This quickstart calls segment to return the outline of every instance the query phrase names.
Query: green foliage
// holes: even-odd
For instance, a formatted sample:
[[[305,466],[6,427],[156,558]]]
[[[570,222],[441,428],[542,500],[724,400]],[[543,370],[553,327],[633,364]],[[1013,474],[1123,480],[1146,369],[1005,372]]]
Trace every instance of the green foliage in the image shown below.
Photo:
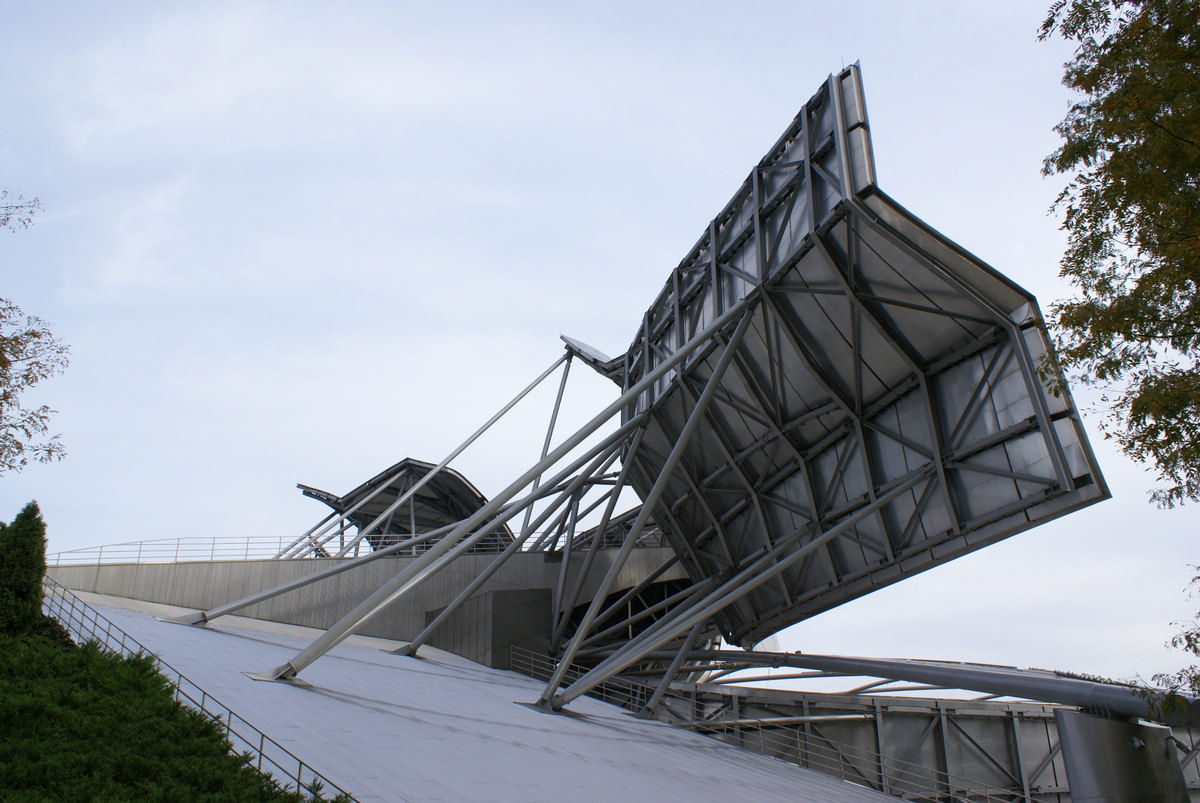
[[[249,765],[246,757],[232,755],[219,724],[174,702],[170,685],[156,670],[152,659],[141,655],[123,659],[92,644],[66,651],[40,638],[0,634],[0,733],[4,733],[4,750],[0,752],[0,790],[5,801],[302,801],[306,796],[281,792]]]
[[[36,502],[31,502],[7,525],[0,524],[0,633],[26,633],[41,623],[42,581],[45,570],[45,526]]]
[[[53,336],[45,322],[38,317],[27,315],[12,301],[0,297],[0,474],[24,468],[30,461],[45,462],[62,459],[65,451],[56,434],[39,443],[48,430],[50,417],[55,411],[44,405],[31,408],[21,407],[20,396],[40,382],[64,371],[67,366],[69,348]],[[39,199],[26,200],[21,196],[11,199],[7,190],[0,192],[0,229],[6,228],[12,231],[29,227],[40,206]]]
[[[321,800],[319,783],[313,782],[306,793],[281,791],[270,778],[255,771],[248,756],[235,756],[218,722],[175,702],[170,683],[156,671],[154,659],[146,656],[121,657],[104,651],[93,642],[79,649],[59,623],[42,614],[42,580],[45,570],[45,526],[33,501],[7,525],[0,523],[0,736],[0,798],[6,803],[24,801],[280,801],[287,803]]]
[[[1056,128],[1064,144],[1044,161],[1044,173],[1071,176],[1055,203],[1068,236],[1068,248],[1061,262],[1061,275],[1073,283],[1079,297],[1051,306],[1058,362],[1077,380],[1101,386],[1108,415],[1104,431],[1132,458],[1153,463],[1165,484],[1151,495],[1163,507],[1200,499],[1200,72],[1200,5],[1192,0],[1056,0],[1041,28],[1042,40],[1056,34],[1079,44],[1074,59],[1065,66],[1064,84],[1084,94]]]
[[[0,297],[0,475],[11,470],[19,471],[31,461],[48,462],[62,458],[66,454],[57,434],[39,442],[48,431],[50,418],[55,411],[47,406],[22,407],[20,396],[43,380],[63,372],[67,366],[69,348],[53,336],[46,323],[39,318],[27,315],[16,304]]]
[[[1200,698],[1200,666],[1193,665],[1172,673],[1157,673],[1153,678],[1156,685],[1166,690],[1167,708],[1181,694]],[[1178,630],[1168,643],[1172,648],[1183,650],[1193,656],[1200,657],[1200,611],[1194,621],[1186,624],[1177,623]],[[1200,587],[1200,576],[1195,576],[1191,582],[1193,593]]]

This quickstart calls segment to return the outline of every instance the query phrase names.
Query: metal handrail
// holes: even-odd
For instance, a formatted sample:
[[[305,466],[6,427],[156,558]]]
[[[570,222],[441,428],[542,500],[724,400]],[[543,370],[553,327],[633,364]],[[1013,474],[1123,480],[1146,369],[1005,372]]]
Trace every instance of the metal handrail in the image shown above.
[[[46,558],[48,566],[169,563],[196,561],[213,561],[274,560],[293,539],[271,536],[198,536],[154,539],[72,549],[50,554]],[[396,554],[400,557],[423,554],[437,542],[425,542],[416,544]],[[473,553],[500,553],[506,545],[483,542],[472,548]],[[665,540],[660,537],[640,542],[638,546],[656,547],[665,545]]]
[[[48,566],[74,565],[92,565],[104,563],[165,563],[195,561],[238,560],[256,560],[273,558],[287,541],[284,537],[266,537],[213,536],[209,537],[179,537],[126,542],[67,550],[46,556]]]
[[[313,788],[313,781],[318,782],[323,791],[355,800],[350,794],[202,689],[70,591],[49,577],[43,577],[43,613],[57,620],[78,643],[94,641],[104,648],[122,656],[142,654],[153,659],[156,670],[170,682],[176,700],[208,716],[221,726],[236,754],[250,753],[254,758],[255,769],[269,777],[272,783],[287,791],[292,783],[296,792]]]
[[[750,750],[911,800],[951,800],[963,803],[1037,803],[1038,798],[1026,796],[1018,789],[1000,787],[954,775],[932,767],[898,767],[888,762],[878,753],[857,746],[844,744],[790,725],[763,723],[762,727],[750,728],[744,723],[723,723],[719,720],[693,720],[678,718],[664,721]],[[594,688],[588,696],[638,712],[643,711],[655,693],[654,686],[615,676]],[[558,664],[551,657],[514,645],[511,649],[511,666],[513,670],[541,680],[549,680]],[[689,697],[668,691],[662,697],[661,703],[669,712],[672,702],[690,712],[695,702]],[[586,673],[586,668],[572,665],[563,680],[566,685]]]

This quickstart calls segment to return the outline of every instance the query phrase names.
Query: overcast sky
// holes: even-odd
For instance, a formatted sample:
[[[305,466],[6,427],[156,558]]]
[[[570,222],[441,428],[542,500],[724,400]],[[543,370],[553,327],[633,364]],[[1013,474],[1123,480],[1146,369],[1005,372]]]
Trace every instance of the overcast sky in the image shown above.
[[[6,7],[0,46],[0,188],[41,199],[44,210],[29,231],[0,235],[1,294],[48,321],[73,350],[68,373],[47,383],[38,397],[60,411],[53,424],[70,453],[63,462],[0,478],[0,520],[37,498],[48,522],[50,550],[176,536],[299,534],[326,512],[294,488],[298,481],[341,494],[405,455],[436,462],[561,353],[560,333],[620,354],[670,272],[826,75],[858,60],[862,67],[880,186],[915,214],[1036,294],[1044,306],[1070,292],[1056,276],[1064,238],[1048,208],[1061,183],[1039,175],[1071,96],[1059,83],[1068,45],[1035,41],[1047,2],[642,2],[24,3]],[[817,652],[957,659],[1075,670],[1124,678],[1177,668],[1185,659],[1162,644],[1199,603],[1186,597],[1200,507],[1160,512],[1146,502],[1153,478],[1092,435],[1115,498],[800,624],[781,636],[782,647]],[[529,466],[543,433],[524,426],[509,429],[490,453],[456,464],[487,495]],[[613,385],[587,377],[572,410],[596,410],[613,398]]]

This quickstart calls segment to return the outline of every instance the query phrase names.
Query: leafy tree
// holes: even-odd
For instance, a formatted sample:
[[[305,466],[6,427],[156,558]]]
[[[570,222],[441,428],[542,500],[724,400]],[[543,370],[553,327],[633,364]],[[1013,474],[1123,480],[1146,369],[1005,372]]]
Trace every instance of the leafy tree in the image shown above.
[[[1172,673],[1162,673],[1154,675],[1153,680],[1161,688],[1167,690],[1167,700],[1164,707],[1171,707],[1175,695],[1186,694],[1200,697],[1200,666],[1193,665]],[[1200,612],[1198,612],[1195,620],[1189,624],[1179,623],[1177,632],[1168,643],[1171,647],[1182,650],[1196,657],[1200,657]],[[1200,588],[1200,576],[1195,576],[1191,583],[1193,591]]]
[[[42,582],[45,571],[45,526],[36,502],[31,502],[7,525],[0,524],[0,633],[29,633],[42,618]]]
[[[1152,492],[1152,499],[1165,508],[1200,499],[1200,4],[1192,0],[1056,0],[1041,28],[1041,40],[1056,35],[1079,44],[1072,61],[1065,65],[1064,85],[1083,93],[1056,128],[1064,143],[1044,161],[1043,173],[1071,177],[1055,203],[1069,238],[1060,273],[1079,291],[1076,298],[1051,305],[1058,361],[1076,380],[1100,386],[1107,413],[1104,430],[1132,458],[1153,463],[1164,484]]]
[[[62,458],[66,453],[56,435],[40,440],[48,431],[50,417],[55,411],[46,405],[30,408],[21,406],[21,396],[41,381],[62,372],[67,366],[69,348],[54,336],[44,321],[37,317],[25,314],[12,300],[0,298],[0,474],[23,469],[31,461],[48,462]],[[10,202],[8,191],[0,191],[0,227],[15,231],[29,226],[40,204],[37,198],[27,201],[19,196]]]
[[[14,231],[20,228],[27,228],[32,222],[34,214],[40,209],[40,200],[36,198],[27,200],[21,195],[11,199],[8,190],[0,190],[0,229],[7,228]]]

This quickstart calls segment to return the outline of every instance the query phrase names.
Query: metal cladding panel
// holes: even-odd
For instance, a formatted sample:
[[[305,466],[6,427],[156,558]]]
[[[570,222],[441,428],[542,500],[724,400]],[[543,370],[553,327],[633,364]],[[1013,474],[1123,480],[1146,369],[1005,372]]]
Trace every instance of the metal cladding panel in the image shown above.
[[[628,388],[723,312],[741,310],[724,330],[630,405],[626,417],[647,411],[649,423],[640,448],[631,454],[633,485],[645,499],[694,413],[698,424],[653,513],[693,580],[729,576],[773,550],[771,577],[716,615],[727,640],[748,646],[787,625],[1108,496],[1071,398],[1050,394],[1037,371],[1047,345],[1036,301],[1029,293],[934,231],[875,187],[869,136],[857,67],[827,80],[674,272],[624,358],[623,381]],[[697,404],[737,326],[744,332],[707,408],[696,415]]]
[[[425,479],[436,466],[411,458],[405,458],[341,497],[328,492],[302,485],[298,486],[306,496],[322,501],[360,530],[365,530],[380,517],[384,517],[366,538],[374,549],[381,549],[395,543],[402,537],[428,532],[463,520],[487,503],[487,499],[464,477],[452,469],[444,468],[430,480]],[[507,525],[502,525],[477,548],[485,551],[502,549],[513,541],[513,536]],[[395,503],[420,483],[425,483],[398,508]]]

